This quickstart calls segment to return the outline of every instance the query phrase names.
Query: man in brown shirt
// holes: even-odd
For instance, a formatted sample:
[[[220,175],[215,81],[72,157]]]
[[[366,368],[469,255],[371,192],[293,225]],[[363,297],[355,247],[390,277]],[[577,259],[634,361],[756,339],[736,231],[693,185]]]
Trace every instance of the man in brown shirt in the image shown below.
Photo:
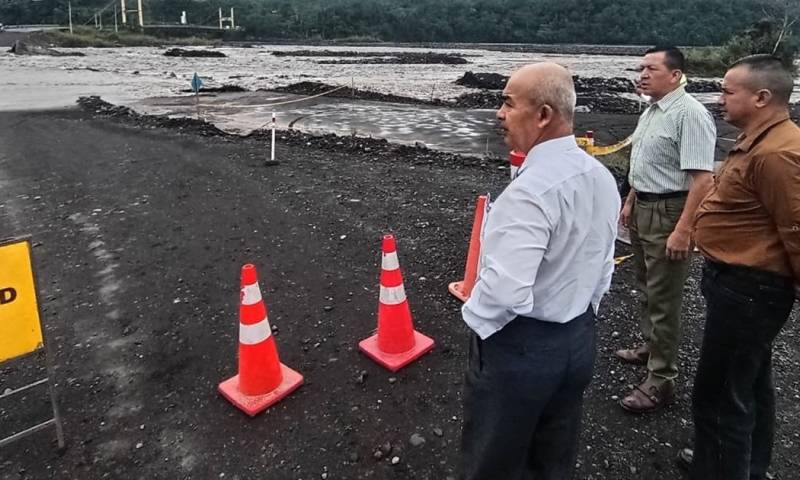
[[[788,103],[793,87],[792,76],[775,57],[767,55],[754,55],[739,60],[728,71],[722,83],[723,92],[719,102],[726,121],[740,128],[742,132],[715,181],[715,186],[702,202],[696,215],[694,239],[706,259],[701,288],[707,303],[707,314],[702,348],[693,394],[693,415],[695,427],[695,448],[690,477],[696,480],[750,480],[766,478],[774,435],[775,399],[771,368],[772,344],[791,312],[794,300],[794,282],[800,283],[800,128],[789,119]]]

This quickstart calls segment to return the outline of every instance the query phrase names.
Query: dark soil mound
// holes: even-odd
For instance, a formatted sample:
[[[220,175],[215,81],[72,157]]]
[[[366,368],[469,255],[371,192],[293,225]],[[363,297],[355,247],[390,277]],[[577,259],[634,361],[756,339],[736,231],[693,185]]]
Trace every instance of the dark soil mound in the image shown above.
[[[446,54],[430,52],[421,53],[415,52],[373,52],[339,51],[322,50],[318,51],[297,50],[295,51],[272,51],[273,56],[288,57],[344,57],[349,59],[341,60],[319,60],[318,64],[466,64],[470,63],[460,54]]]
[[[368,52],[346,51],[342,51],[320,50],[316,51],[306,50],[296,50],[292,51],[273,51],[272,55],[280,57],[374,57],[395,56],[399,54],[396,52]]]
[[[345,87],[330,93],[327,97],[378,101],[409,104],[417,104],[439,106],[444,106],[449,104],[441,100],[435,99],[431,102],[409,97],[378,93],[377,92],[355,89],[349,87]],[[332,85],[316,82],[311,82],[305,81],[282,87],[278,87],[270,90],[272,91],[302,95],[317,95],[338,88]]]
[[[579,95],[585,93],[634,93],[634,83],[629,79],[622,77],[601,78],[595,77],[581,77],[577,75],[573,77],[576,91]]]
[[[623,114],[639,114],[646,105],[641,104],[637,101],[624,98],[611,94],[579,95],[577,100],[578,110],[583,112]],[[483,90],[484,91],[467,93],[463,94],[456,99],[454,106],[461,108],[492,109],[498,109],[502,103],[501,93],[497,91],[493,91]]]
[[[121,106],[116,106],[103,100],[98,96],[91,96],[89,97],[80,97],[76,102],[85,110],[94,112],[95,114],[123,119],[135,122],[139,125],[156,128],[156,127],[173,128],[180,130],[184,130],[204,136],[229,135],[216,127],[202,120],[190,118],[169,118],[165,116],[142,115],[127,107]]]
[[[613,95],[585,96],[579,95],[577,101],[578,110],[583,112],[602,113],[639,115],[647,106],[645,103]]]
[[[619,77],[606,78],[590,77],[582,77],[575,75],[573,79],[577,93],[632,93],[634,90],[634,86],[630,79]],[[455,81],[456,84],[471,88],[494,90],[502,90],[505,86],[509,77],[496,73],[475,73],[468,71],[461,77]]]
[[[472,92],[463,94],[455,100],[455,106],[462,108],[487,109],[498,109],[502,103],[501,93],[497,91],[490,91],[484,90],[479,92]]]
[[[86,54],[78,52],[63,52],[40,45],[30,43],[20,40],[15,40],[8,52],[18,55],[31,55],[64,57],[69,56],[82,57]]]
[[[496,73],[475,73],[468,71],[461,77],[454,82],[458,85],[461,85],[470,88],[474,88],[496,90],[502,90],[506,85],[508,78],[507,76]]]
[[[320,64],[449,64],[454,65],[471,63],[462,56],[454,54],[443,54],[428,52],[426,53],[402,53],[384,57],[379,57],[357,58],[341,60],[323,60],[316,62]]]
[[[203,87],[200,89],[200,93],[226,93],[245,92],[250,91],[243,87],[236,85],[229,85],[228,84],[218,87]],[[183,93],[192,93],[195,92],[191,89],[184,89],[180,91]]]
[[[685,88],[687,92],[692,93],[710,93],[721,92],[721,87],[720,83],[715,81],[697,80],[689,80]]]
[[[227,56],[223,53],[218,51],[210,50],[192,50],[177,48],[173,48],[168,50],[164,54],[164,56],[173,57],[180,57],[203,58],[224,58]]]

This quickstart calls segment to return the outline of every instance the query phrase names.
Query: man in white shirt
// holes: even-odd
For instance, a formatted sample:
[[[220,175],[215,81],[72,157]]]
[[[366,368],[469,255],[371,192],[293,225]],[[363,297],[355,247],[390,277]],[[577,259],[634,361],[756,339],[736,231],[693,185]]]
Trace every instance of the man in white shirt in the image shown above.
[[[463,444],[464,479],[469,480],[563,480],[571,478],[574,469],[582,412],[582,396],[592,377],[595,354],[595,317],[601,297],[610,287],[620,199],[614,179],[605,167],[578,147],[571,132],[576,98],[572,78],[567,70],[551,62],[525,66],[512,75],[503,93],[504,102],[497,114],[509,148],[528,153],[519,173],[492,205],[483,230],[481,256],[478,279],[470,297],[461,310],[464,320],[473,331],[465,386]]]

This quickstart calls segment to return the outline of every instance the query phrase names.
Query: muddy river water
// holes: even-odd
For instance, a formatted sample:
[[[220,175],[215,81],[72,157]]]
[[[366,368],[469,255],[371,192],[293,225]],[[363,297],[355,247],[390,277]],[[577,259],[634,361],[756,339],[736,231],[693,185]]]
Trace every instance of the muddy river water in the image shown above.
[[[312,47],[259,45],[251,48],[214,48],[225,54],[226,58],[180,58],[163,56],[165,48],[78,49],[84,57],[15,56],[7,52],[0,53],[0,110],[34,110],[71,106],[79,96],[98,95],[112,103],[130,106],[139,112],[177,116],[199,116],[232,133],[245,133],[264,126],[276,112],[278,127],[292,127],[307,131],[370,136],[406,143],[422,142],[431,147],[463,153],[503,151],[493,127],[493,111],[454,109],[325,98],[306,100],[294,95],[254,91],[308,81],[337,85],[354,86],[358,89],[421,99],[440,98],[448,101],[473,90],[454,84],[466,71],[508,73],[526,63],[549,60],[556,61],[582,77],[634,77],[639,57],[599,55],[566,55],[502,52],[479,49],[419,49],[403,47]],[[373,64],[322,64],[320,60],[335,61],[337,57],[274,56],[273,51],[302,50],[382,52],[454,53],[463,55],[470,63],[463,65]],[[252,92],[233,94],[206,94],[197,99],[185,92],[195,71],[207,86],[238,85]],[[712,103],[716,94],[698,94],[700,101]],[[799,90],[793,100],[800,99]]]

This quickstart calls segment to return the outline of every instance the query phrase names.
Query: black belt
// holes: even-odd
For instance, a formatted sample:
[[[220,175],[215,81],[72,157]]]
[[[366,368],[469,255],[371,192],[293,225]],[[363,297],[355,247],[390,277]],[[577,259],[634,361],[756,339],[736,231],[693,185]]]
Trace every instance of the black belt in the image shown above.
[[[751,285],[755,284],[793,291],[794,287],[794,283],[792,278],[775,273],[747,266],[734,265],[713,261],[707,258],[706,265],[709,270],[715,273],[731,277],[746,285]]]
[[[644,201],[652,202],[667,199],[687,197],[689,192],[687,191],[682,191],[663,193],[654,193],[642,192],[636,191],[636,196],[637,200]]]

